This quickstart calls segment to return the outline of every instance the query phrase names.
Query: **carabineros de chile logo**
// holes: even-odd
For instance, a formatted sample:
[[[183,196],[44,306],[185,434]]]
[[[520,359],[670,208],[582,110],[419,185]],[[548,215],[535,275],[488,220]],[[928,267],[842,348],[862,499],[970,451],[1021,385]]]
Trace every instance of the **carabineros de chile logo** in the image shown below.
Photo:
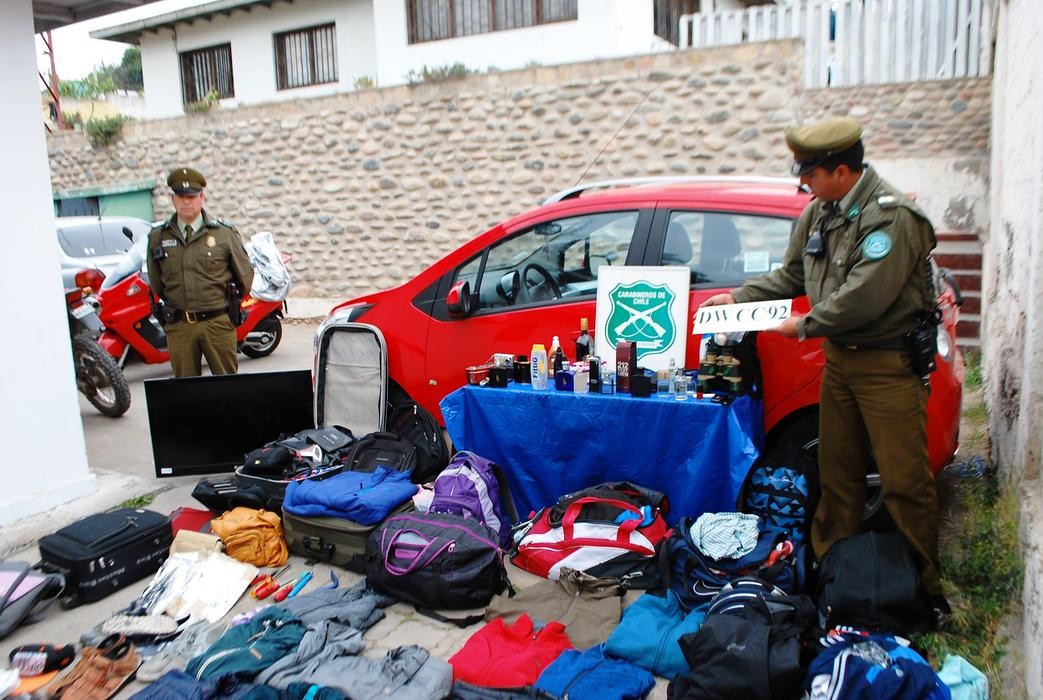
[[[665,352],[674,343],[676,331],[670,311],[677,295],[666,285],[657,285],[644,281],[638,281],[628,285],[618,285],[609,292],[611,310],[606,328],[608,341],[614,346],[621,341],[635,341],[639,357]]]

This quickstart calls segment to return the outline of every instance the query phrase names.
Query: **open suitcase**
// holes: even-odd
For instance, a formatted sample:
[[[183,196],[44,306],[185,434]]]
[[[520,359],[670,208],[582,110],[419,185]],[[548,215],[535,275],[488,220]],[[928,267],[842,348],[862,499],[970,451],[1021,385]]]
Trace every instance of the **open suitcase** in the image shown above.
[[[315,383],[315,426],[338,425],[348,428],[358,438],[384,430],[386,418],[388,373],[386,344],[380,330],[372,325],[346,322],[331,324],[323,328],[317,340],[317,357]],[[364,555],[369,533],[379,525],[366,526],[352,520],[332,517],[307,517],[284,513],[283,522],[287,545],[292,552],[313,560],[324,561],[360,573],[364,572]],[[412,502],[406,502],[395,513],[412,510]]]
[[[379,329],[371,325],[345,322],[329,324],[322,329],[317,342],[317,361],[315,370],[314,419],[316,430],[335,425],[345,428],[357,439],[370,433],[382,430],[386,419],[387,391],[387,353],[385,341]],[[253,506],[281,512],[281,503],[287,487],[291,482],[311,478],[327,478],[342,472],[342,466],[335,466],[288,478],[272,478],[244,472],[244,465],[237,467],[233,478],[235,487],[243,495],[228,494],[230,504],[247,505],[251,500],[259,502]],[[200,487],[205,487],[204,482],[218,486],[222,478],[200,481]],[[208,507],[216,510],[213,502],[205,502]]]

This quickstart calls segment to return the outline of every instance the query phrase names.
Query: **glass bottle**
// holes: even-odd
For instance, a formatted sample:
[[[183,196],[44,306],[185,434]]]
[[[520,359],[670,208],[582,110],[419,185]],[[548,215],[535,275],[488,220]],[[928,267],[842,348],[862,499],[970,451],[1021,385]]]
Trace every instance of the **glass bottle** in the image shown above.
[[[591,338],[589,335],[588,318],[581,318],[580,323],[580,334],[576,341],[576,362],[581,362],[591,353]]]

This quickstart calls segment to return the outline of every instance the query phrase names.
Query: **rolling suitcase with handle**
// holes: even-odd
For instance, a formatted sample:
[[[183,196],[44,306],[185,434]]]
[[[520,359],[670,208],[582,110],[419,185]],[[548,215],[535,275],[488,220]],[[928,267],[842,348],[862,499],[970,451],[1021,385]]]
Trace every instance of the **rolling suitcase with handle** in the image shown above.
[[[119,509],[113,511],[91,515],[40,539],[39,544],[43,570],[63,574],[66,580],[66,593],[70,596],[65,602],[66,607],[100,600],[111,593],[155,572],[167,557],[173,537],[171,524],[167,516],[145,509]]]

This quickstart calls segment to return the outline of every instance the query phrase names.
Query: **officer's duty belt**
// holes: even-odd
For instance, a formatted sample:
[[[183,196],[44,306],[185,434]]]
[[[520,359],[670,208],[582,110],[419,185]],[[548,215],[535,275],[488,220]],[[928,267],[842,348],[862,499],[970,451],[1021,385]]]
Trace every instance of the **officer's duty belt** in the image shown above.
[[[835,347],[848,350],[902,350],[906,349],[905,342],[901,337],[896,339],[880,341],[872,343],[856,344],[849,344],[843,343],[833,340],[830,341]]]
[[[170,309],[168,315],[168,322],[178,322],[185,320],[190,323],[195,323],[212,319],[228,313],[226,309],[221,309],[209,311],[196,312],[188,311],[183,311],[179,309]]]

